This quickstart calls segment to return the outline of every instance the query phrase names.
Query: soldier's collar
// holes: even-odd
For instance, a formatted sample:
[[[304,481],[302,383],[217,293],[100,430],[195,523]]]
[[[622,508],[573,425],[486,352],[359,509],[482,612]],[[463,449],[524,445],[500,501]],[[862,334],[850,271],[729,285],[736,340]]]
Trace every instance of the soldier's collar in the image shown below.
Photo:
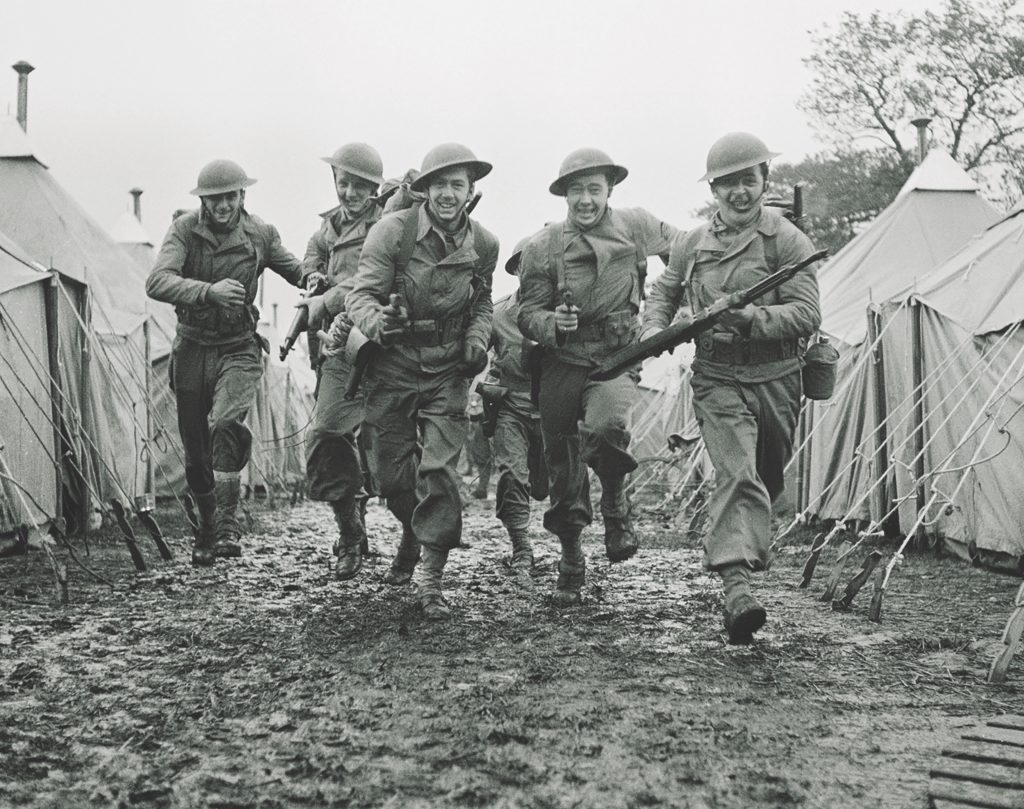
[[[418,240],[423,239],[432,228],[444,239],[450,236],[456,238],[470,229],[470,219],[463,209],[460,215],[460,223],[458,228],[453,231],[447,231],[436,222],[428,207],[429,203],[426,202],[422,204],[419,213],[419,217]]]

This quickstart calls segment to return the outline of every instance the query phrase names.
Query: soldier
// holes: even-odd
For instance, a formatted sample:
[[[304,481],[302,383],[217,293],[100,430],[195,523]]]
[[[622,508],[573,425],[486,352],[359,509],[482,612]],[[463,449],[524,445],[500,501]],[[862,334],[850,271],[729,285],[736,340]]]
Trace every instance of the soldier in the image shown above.
[[[192,193],[200,198],[201,207],[174,219],[147,280],[147,294],[153,299],[175,304],[179,320],[171,358],[170,383],[176,397],[179,428],[185,455],[186,478],[197,506],[199,522],[192,557],[193,565],[211,566],[217,557],[239,557],[241,532],[236,514],[240,493],[239,475],[251,456],[252,435],[244,423],[263,371],[261,348],[270,349],[255,333],[259,314],[254,304],[261,272],[268,267],[296,286],[300,280],[300,261],[283,247],[277,229],[245,211],[245,189],[255,183],[237,163],[218,159],[203,167]]]
[[[754,304],[724,313],[717,326],[698,340],[692,378],[694,408],[717,481],[710,500],[710,523],[705,539],[705,565],[722,577],[725,600],[724,621],[731,643],[749,643],[766,621],[766,612],[749,591],[750,572],[766,568],[769,552],[771,504],[783,491],[783,470],[790,457],[801,397],[801,354],[804,342],[820,325],[820,304],[815,269],[808,268]],[[764,207],[769,161],[776,156],[759,138],[740,131],[722,136],[708,151],[705,179],[719,208],[707,224],[677,238],[672,247],[670,266],[656,281],[644,314],[645,336],[667,326],[680,308],[694,312],[723,294],[746,288],[772,271],[804,259],[814,252],[813,243],[775,208]]]
[[[422,549],[423,561],[416,573],[417,597],[424,614],[431,619],[445,619],[451,614],[442,594],[441,577],[450,550],[461,542],[462,506],[456,460],[467,436],[468,381],[485,368],[492,316],[491,285],[498,252],[498,240],[464,212],[478,181],[493,168],[461,144],[445,143],[427,152],[420,175],[410,184],[413,191],[426,192],[427,202],[385,217],[368,235],[346,306],[355,325],[382,348],[368,371],[366,418],[375,428],[380,488],[388,507],[403,525],[402,539],[386,580],[399,585],[411,579]]]
[[[637,550],[624,478],[638,465],[629,451],[628,411],[636,399],[637,374],[628,374],[602,383],[588,380],[588,371],[611,352],[634,341],[639,331],[639,313],[648,256],[666,254],[677,230],[641,208],[614,210],[607,203],[613,189],[629,173],[599,149],[584,148],[567,155],[549,191],[567,199],[567,220],[551,224],[530,240],[522,254],[520,297],[518,321],[524,335],[544,346],[539,369],[539,409],[550,482],[550,507],[544,517],[545,528],[557,535],[563,549],[554,601],[565,606],[579,603],[586,572],[580,536],[592,519],[588,474],[581,460],[596,472],[602,485],[601,506],[607,556],[613,563],[630,558]]]
[[[538,411],[531,400],[531,380],[527,359],[535,343],[524,338],[517,324],[519,290],[494,304],[491,340],[493,358],[488,378],[480,387],[485,403],[485,424],[492,424],[494,462],[499,476],[496,491],[496,515],[506,528],[512,544],[511,568],[521,583],[526,581],[535,561],[528,531],[531,508],[530,498],[542,501],[548,496],[548,483]],[[523,238],[505,264],[505,271],[512,275],[518,275],[522,251],[528,240]]]
[[[362,425],[364,413],[364,397],[344,398],[352,368],[343,351],[329,351],[319,366],[318,396],[306,442],[310,499],[330,502],[339,531],[336,549],[335,577],[340,580],[352,579],[361,568],[365,539],[365,528],[358,504],[376,493],[366,456],[370,430]],[[323,159],[331,166],[339,205],[321,215],[324,221],[309,241],[303,263],[303,281],[308,290],[325,281],[329,288],[324,295],[307,298],[310,325],[331,321],[333,334],[343,345],[350,322],[345,311],[345,296],[351,290],[362,246],[370,229],[382,215],[374,196],[383,181],[382,159],[376,150],[364,143],[349,143]]]

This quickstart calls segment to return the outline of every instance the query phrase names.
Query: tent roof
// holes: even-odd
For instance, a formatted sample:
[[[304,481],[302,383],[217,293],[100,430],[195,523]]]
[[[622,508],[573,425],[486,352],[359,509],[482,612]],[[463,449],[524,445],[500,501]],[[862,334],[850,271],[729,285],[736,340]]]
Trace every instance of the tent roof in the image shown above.
[[[0,231],[0,293],[6,292],[29,283],[44,281],[48,279],[42,267],[38,265],[12,240]]]
[[[1018,205],[1005,217],[962,248],[925,278],[916,291],[917,297],[934,309],[955,320],[975,334],[983,334],[1001,330],[1011,324],[1024,320],[1024,205]]]
[[[110,229],[110,235],[117,242],[123,244],[140,244],[153,246],[153,242],[140,222],[131,211],[125,211],[118,219]]]
[[[864,339],[866,328],[865,308],[869,302],[886,300],[911,287],[971,238],[998,219],[997,210],[975,192],[973,183],[963,170],[953,164],[962,177],[957,178],[947,164],[944,170],[946,188],[940,188],[936,180],[938,169],[920,172],[916,185],[929,184],[928,191],[918,186],[906,189],[863,231],[822,267],[819,274],[822,308],[822,331],[849,344],[858,344]],[[930,162],[941,169],[944,162],[940,156]],[[928,160],[920,168],[927,169]]]
[[[912,173],[899,193],[904,194],[910,191],[978,191],[978,185],[949,154],[941,150],[932,150]]]
[[[28,137],[15,117],[8,115],[0,115],[0,158],[30,158],[43,165],[35,155]]]
[[[0,229],[13,239],[35,260],[89,286],[96,305],[103,313],[93,321],[98,329],[123,334],[133,332],[146,309],[144,285],[127,254],[67,193],[44,166],[36,161],[19,158],[0,158]]]

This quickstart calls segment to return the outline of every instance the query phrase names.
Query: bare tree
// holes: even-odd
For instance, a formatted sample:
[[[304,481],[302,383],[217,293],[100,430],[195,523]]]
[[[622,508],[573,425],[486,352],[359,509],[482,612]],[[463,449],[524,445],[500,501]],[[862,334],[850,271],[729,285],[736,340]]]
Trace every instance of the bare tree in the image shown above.
[[[905,163],[912,159],[914,143],[907,134],[910,119],[922,114],[932,118],[932,139],[968,170],[981,169],[979,179],[1024,188],[1018,171],[1024,135],[1024,21],[1018,0],[947,0],[941,9],[916,16],[899,13],[844,14],[837,26],[811,33],[815,51],[804,60],[814,75],[809,91],[799,101],[824,139],[842,150],[859,138],[872,137],[891,150]]]

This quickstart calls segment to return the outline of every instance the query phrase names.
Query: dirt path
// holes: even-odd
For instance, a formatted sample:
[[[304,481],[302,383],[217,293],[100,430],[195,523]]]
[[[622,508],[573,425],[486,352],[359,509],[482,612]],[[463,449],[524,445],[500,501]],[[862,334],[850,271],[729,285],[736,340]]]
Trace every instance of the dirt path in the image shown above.
[[[532,592],[515,587],[503,562],[507,549],[488,502],[467,506],[468,549],[454,553],[448,580],[456,620],[440,627],[421,621],[406,590],[381,584],[387,557],[345,585],[328,576],[329,511],[316,503],[259,515],[258,552],[205,572],[191,569],[180,530],[172,533],[177,559],[136,576],[118,545],[93,550],[92,562],[116,580],[114,591],[73,570],[73,605],[64,609],[20,603],[51,598],[42,554],[0,563],[0,806],[65,807],[606,807],[924,807],[928,770],[939,751],[979,718],[1023,708],[1024,661],[1014,661],[1007,686],[987,686],[984,676],[1019,581],[929,557],[912,558],[895,574],[882,626],[866,621],[864,595],[849,614],[836,613],[795,585],[804,551],[785,551],[759,588],[771,620],[753,648],[725,646],[717,584],[702,571],[697,550],[676,547],[675,533],[656,519],[643,524],[644,550],[639,558],[611,568],[603,559],[597,530],[588,533],[591,570],[584,607],[560,612],[547,605],[556,556],[538,526],[539,566]],[[396,526],[379,506],[370,508],[371,542],[390,554]]]

